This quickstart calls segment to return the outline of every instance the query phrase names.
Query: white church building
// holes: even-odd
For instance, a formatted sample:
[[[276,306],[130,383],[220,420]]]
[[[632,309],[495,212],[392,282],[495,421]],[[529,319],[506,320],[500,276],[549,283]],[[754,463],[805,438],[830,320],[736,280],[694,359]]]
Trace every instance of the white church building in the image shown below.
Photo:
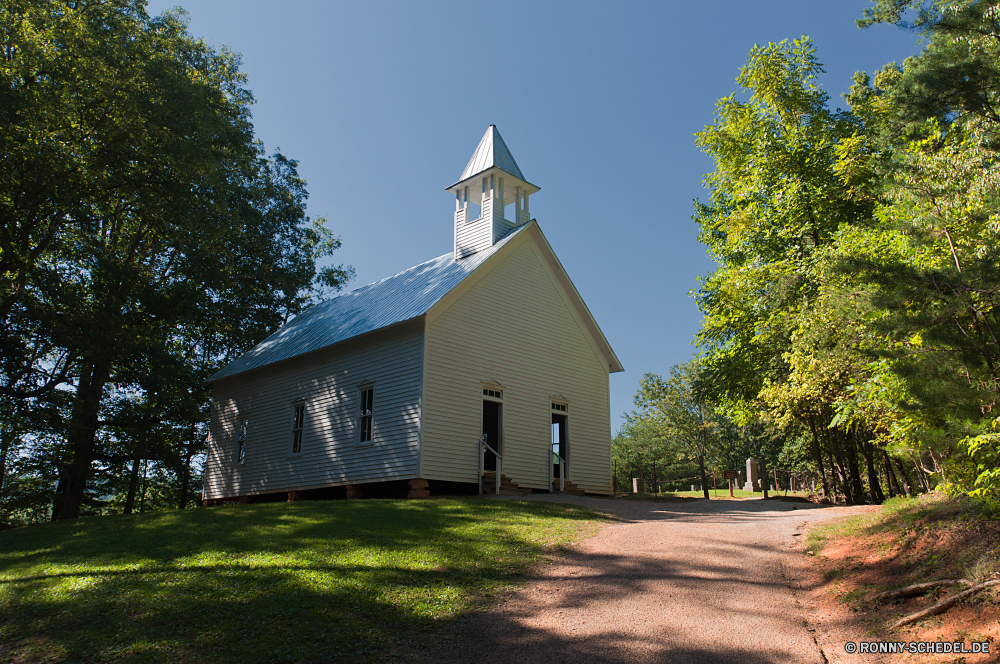
[[[447,189],[455,198],[453,251],[383,280],[343,294],[312,307],[212,377],[213,399],[203,498],[206,504],[334,497],[370,497],[490,492],[517,493],[560,491],[606,495],[612,493],[610,431],[609,374],[624,369],[530,212],[528,199],[540,189],[525,178],[495,126],[490,126],[458,181]],[[504,207],[513,204],[514,219],[504,219]]]

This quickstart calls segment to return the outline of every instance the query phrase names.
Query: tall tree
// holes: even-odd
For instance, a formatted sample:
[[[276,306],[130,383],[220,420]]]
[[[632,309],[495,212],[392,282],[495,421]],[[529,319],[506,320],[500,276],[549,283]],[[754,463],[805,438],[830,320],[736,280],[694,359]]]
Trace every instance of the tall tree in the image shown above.
[[[634,400],[640,411],[633,415],[630,421],[640,421],[657,430],[663,440],[678,442],[689,458],[698,464],[702,490],[705,498],[710,498],[706,469],[706,458],[710,455],[712,447],[714,423],[711,417],[712,409],[707,405],[698,389],[699,360],[696,358],[684,364],[672,366],[668,378],[646,373]]]
[[[706,353],[704,373],[720,397],[734,402],[754,400],[768,377],[779,379],[787,370],[782,355],[789,347],[794,322],[789,317],[815,294],[819,285],[811,273],[814,252],[830,244],[839,227],[871,216],[872,202],[850,195],[851,185],[835,174],[838,142],[854,135],[859,125],[850,113],[829,111],[827,95],[814,81],[823,70],[809,39],[754,47],[737,81],[749,95],[749,101],[739,101],[734,94],[717,102],[715,123],[696,135],[696,143],[715,160],[715,170],[703,180],[710,191],[709,203],[696,203],[694,220],[700,225],[700,238],[720,267],[702,281],[696,297],[706,318],[697,340]]]
[[[925,49],[919,56],[908,59],[899,77],[884,89],[893,113],[884,120],[899,134],[920,134],[927,119],[935,119],[946,125],[955,124],[983,132],[992,148],[998,147],[1000,123],[1000,17],[994,4],[979,0],[872,0],[872,6],[866,9],[858,24],[862,28],[878,23],[888,23],[921,33],[926,39]]]
[[[995,497],[991,476],[1000,450],[992,414],[1000,399],[1000,252],[997,241],[1000,237],[1000,186],[995,172],[1000,142],[1000,18],[993,3],[965,0],[910,1],[877,0],[859,23],[863,26],[882,21],[922,32],[926,46],[920,55],[906,60],[901,68],[887,67],[869,84],[855,86],[851,102],[880,126],[883,140],[894,147],[894,159],[880,167],[886,182],[886,202],[878,211],[881,234],[895,238],[902,251],[874,257],[858,246],[851,257],[857,271],[879,288],[871,300],[881,314],[877,325],[891,341],[882,355],[892,359],[892,369],[903,379],[918,416],[909,415],[899,420],[920,425],[915,446],[922,457],[929,457],[932,469],[952,486],[969,490],[973,482]]]
[[[702,282],[697,296],[706,320],[697,340],[706,353],[704,384],[730,417],[747,431],[768,421],[784,429],[791,441],[809,435],[816,469],[829,496],[828,469],[848,502],[863,501],[865,492],[861,469],[875,462],[871,450],[872,427],[851,429],[835,421],[838,406],[872,371],[872,353],[880,350],[887,337],[872,327],[881,314],[869,301],[873,289],[866,278],[844,268],[844,239],[885,251],[886,242],[871,242],[878,221],[873,214],[883,197],[879,169],[890,153],[872,132],[873,114],[828,109],[828,97],[814,82],[822,70],[810,40],[805,39],[753,48],[738,81],[750,98],[746,102],[731,96],[718,101],[715,124],[697,134],[697,143],[714,158],[716,169],[704,179],[712,194],[709,203],[696,203],[695,221],[719,268]],[[764,442],[766,428],[747,439]],[[870,495],[880,495],[873,484]]]
[[[148,417],[161,423],[187,399],[177,384],[193,390],[215,365],[247,349],[310,303],[314,284],[337,288],[351,276],[348,268],[332,267],[316,273],[316,260],[333,252],[340,244],[320,220],[310,221],[304,214],[306,191],[295,162],[277,154],[268,159],[253,134],[249,109],[252,100],[235,54],[214,49],[189,35],[180,11],[149,18],[142,0],[41,1],[7,3],[0,11],[4,58],[2,71],[0,199],[3,299],[0,303],[0,324],[18,343],[3,346],[5,365],[21,369],[20,386],[5,369],[5,388],[15,396],[62,383],[73,393],[53,517],[68,518],[78,515],[95,461],[105,454],[99,430],[115,426],[113,404],[124,395],[139,393],[154,409]]]

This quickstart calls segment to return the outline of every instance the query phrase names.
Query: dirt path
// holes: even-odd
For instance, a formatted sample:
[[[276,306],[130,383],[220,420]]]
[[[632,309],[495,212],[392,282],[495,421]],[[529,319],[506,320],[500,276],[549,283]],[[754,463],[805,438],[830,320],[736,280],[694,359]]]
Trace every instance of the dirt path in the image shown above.
[[[648,502],[540,495],[531,498],[581,504],[618,515],[622,520],[575,547],[496,609],[476,617],[468,627],[464,642],[447,656],[448,661],[482,664],[555,663],[680,663],[735,662],[739,664],[861,662],[864,656],[846,657],[842,644],[853,634],[845,616],[811,615],[818,608],[807,591],[814,585],[801,544],[807,523],[869,508],[817,508],[809,505],[757,500],[736,501]]]

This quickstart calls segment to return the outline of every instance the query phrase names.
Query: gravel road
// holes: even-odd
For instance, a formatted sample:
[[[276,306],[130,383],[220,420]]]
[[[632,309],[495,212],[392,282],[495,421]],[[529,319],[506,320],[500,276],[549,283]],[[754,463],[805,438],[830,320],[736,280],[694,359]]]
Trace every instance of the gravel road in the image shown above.
[[[808,563],[801,544],[807,523],[868,509],[833,507],[760,500],[728,501],[655,502],[572,497],[563,495],[533,495],[530,499],[575,503],[617,515],[622,520],[574,547],[495,609],[470,620],[462,643],[445,657],[446,661],[488,664],[551,663],[699,663],[734,662],[740,664],[786,663],[826,664],[843,661],[845,626],[830,624],[830,616],[811,616]],[[815,630],[827,618],[826,630]]]

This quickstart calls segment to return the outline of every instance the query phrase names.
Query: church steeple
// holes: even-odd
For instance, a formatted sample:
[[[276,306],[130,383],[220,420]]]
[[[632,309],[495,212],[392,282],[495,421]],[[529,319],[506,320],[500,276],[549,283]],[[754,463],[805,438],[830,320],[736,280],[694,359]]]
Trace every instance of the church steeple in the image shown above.
[[[457,260],[492,246],[511,229],[530,220],[528,201],[530,195],[539,191],[538,187],[526,181],[514,158],[495,126],[490,125],[462,174],[461,179],[446,190],[456,195],[455,228],[455,256]],[[513,220],[504,219],[504,207],[514,203]],[[472,219],[470,201],[480,207],[479,218]]]

